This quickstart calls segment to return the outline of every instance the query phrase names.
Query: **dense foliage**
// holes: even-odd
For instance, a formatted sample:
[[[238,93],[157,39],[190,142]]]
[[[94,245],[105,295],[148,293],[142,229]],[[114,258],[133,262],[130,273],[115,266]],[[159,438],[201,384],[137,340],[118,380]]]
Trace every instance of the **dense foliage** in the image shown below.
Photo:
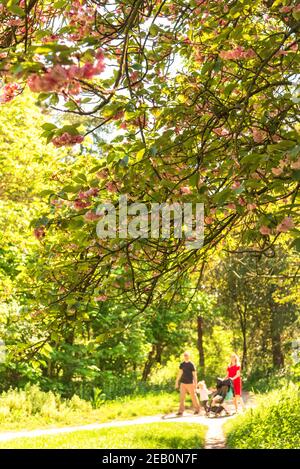
[[[300,400],[299,387],[291,386],[288,388],[283,388],[268,394],[262,398],[257,408],[248,410],[246,414],[226,424],[227,432],[227,443],[229,448],[258,449],[292,449],[299,448],[300,444],[300,425],[298,408]]]
[[[292,342],[299,332],[298,272],[300,147],[299,142],[299,5],[289,0],[181,1],[155,0],[95,1],[8,0],[0,3],[0,75],[2,83],[0,128],[1,186],[1,253],[0,276],[1,296],[0,313],[1,335],[7,345],[7,359],[0,369],[2,389],[34,382],[69,396],[76,392],[91,399],[96,387],[108,397],[134,392],[139,381],[170,385],[175,362],[184,347],[198,347],[200,372],[211,381],[226,368],[228,356],[232,348],[241,353],[245,372],[267,373],[270,368],[291,365]],[[121,235],[98,239],[95,225],[104,216],[96,211],[102,201],[111,201],[117,209],[119,195],[126,194],[129,202],[144,202],[151,212],[150,203],[204,202],[205,239],[202,249],[187,249],[185,238],[176,238],[173,226],[170,238],[155,237],[138,229],[136,239]]]

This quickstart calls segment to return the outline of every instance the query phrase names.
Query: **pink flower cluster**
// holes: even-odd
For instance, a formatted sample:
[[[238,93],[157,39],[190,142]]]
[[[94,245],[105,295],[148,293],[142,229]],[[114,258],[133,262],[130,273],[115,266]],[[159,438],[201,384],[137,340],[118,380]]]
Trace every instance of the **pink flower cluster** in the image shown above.
[[[298,160],[291,163],[291,168],[297,170],[299,170],[300,168],[300,158],[298,158]]]
[[[80,191],[77,196],[77,197],[74,202],[73,206],[75,210],[79,211],[84,209],[90,207],[91,203],[90,198],[98,195],[100,189],[96,188],[91,188],[86,191]],[[93,212],[87,212],[86,217],[86,221],[93,221],[96,219]]]
[[[10,101],[21,92],[21,87],[19,84],[15,83],[7,83],[2,89],[2,94],[0,97],[0,102],[2,103],[6,103]]]
[[[259,230],[262,235],[267,236],[265,235],[270,235],[271,233],[271,229],[265,225],[262,225]]]
[[[99,215],[96,213],[90,210],[84,215],[84,217],[85,221],[90,222],[96,221],[100,219],[98,218],[101,218],[101,215]]]
[[[108,170],[106,169],[102,169],[102,170],[96,173],[97,180],[98,179],[107,179],[109,175]]]
[[[84,79],[91,79],[95,76],[103,72],[105,68],[103,51],[99,50],[96,54],[96,60],[93,64],[90,62],[85,63],[82,67],[73,65],[68,68],[58,64],[46,70],[46,71],[43,75],[33,74],[29,77],[27,82],[31,91],[36,92],[60,92],[65,91],[71,94],[76,94],[80,93],[81,89],[80,85],[77,80]]]
[[[95,8],[86,5],[87,2],[82,2],[78,0],[73,0],[71,3],[71,9],[65,13],[69,20],[69,25],[73,27],[74,33],[70,35],[70,38],[76,41],[79,40],[85,36],[93,34],[92,29],[95,22]]]
[[[34,235],[36,238],[36,239],[40,240],[44,238],[46,233],[45,232],[45,227],[43,226],[41,226],[34,229]]]
[[[293,219],[290,217],[285,217],[280,224],[276,227],[276,230],[279,234],[280,232],[284,233],[294,228],[295,226]]]
[[[220,57],[224,60],[238,60],[255,58],[256,56],[255,51],[254,53],[253,49],[249,49],[245,50],[242,46],[237,46],[236,48],[231,50],[225,51],[221,51],[220,53]]]
[[[285,233],[287,232],[295,227],[294,221],[293,221],[292,217],[286,217],[277,225],[276,230],[277,233]],[[259,230],[262,235],[270,235],[272,232],[271,228],[265,225],[262,225]]]
[[[257,128],[253,128],[252,131],[253,138],[254,142],[259,143],[263,143],[267,136],[267,133],[264,131]]]
[[[81,199],[85,199],[91,197],[97,196],[99,192],[99,189],[95,187],[94,187],[92,188],[91,188],[86,191],[80,191],[78,194],[78,198]]]
[[[180,188],[180,193],[183,195],[187,195],[192,194],[191,188],[188,186],[184,186]]]
[[[219,136],[228,136],[230,133],[227,129],[220,127],[218,128],[213,129],[214,133]]]
[[[107,296],[103,294],[104,295],[100,295],[94,298],[95,301],[99,302],[103,302],[107,300],[108,298]]]
[[[54,146],[58,148],[64,146],[72,146],[76,144],[80,143],[84,140],[84,136],[80,135],[72,135],[65,131],[62,135],[55,137],[51,140]]]

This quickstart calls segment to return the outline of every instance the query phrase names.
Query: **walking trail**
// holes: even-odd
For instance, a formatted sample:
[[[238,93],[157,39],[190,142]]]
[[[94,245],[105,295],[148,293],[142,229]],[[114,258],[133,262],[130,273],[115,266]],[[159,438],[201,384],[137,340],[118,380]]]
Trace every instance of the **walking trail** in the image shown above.
[[[0,433],[0,442],[3,442],[13,440],[17,438],[33,438],[48,435],[53,435],[90,430],[97,430],[107,428],[119,427],[160,422],[178,422],[200,424],[206,425],[208,429],[206,433],[205,442],[205,449],[225,449],[225,437],[222,427],[226,420],[236,417],[234,415],[224,418],[208,418],[204,416],[195,416],[189,413],[185,413],[182,417],[176,417],[174,413],[166,416],[159,415],[137,418],[139,419],[129,420],[115,421],[103,423],[97,423],[85,425],[46,429],[39,429],[27,431],[7,432]],[[244,399],[247,408],[252,407],[255,405],[253,396],[245,392]],[[233,410],[233,406],[229,405],[230,410]]]

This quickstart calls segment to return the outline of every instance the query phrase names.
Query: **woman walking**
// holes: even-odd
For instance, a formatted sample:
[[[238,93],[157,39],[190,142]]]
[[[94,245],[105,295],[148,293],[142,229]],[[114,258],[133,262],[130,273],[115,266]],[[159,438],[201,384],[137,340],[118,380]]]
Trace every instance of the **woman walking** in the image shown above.
[[[240,362],[238,356],[234,352],[231,356],[231,360],[230,364],[227,369],[227,378],[231,378],[233,382],[234,390],[235,395],[233,399],[235,407],[236,413],[238,410],[238,403],[240,402],[244,411],[245,407],[242,397],[242,381],[240,371]]]

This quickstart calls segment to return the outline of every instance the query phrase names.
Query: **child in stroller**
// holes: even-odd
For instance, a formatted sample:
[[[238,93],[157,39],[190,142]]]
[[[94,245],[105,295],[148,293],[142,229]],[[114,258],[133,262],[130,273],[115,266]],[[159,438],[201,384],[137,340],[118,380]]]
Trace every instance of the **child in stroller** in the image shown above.
[[[217,378],[216,390],[212,393],[210,405],[208,407],[208,412],[216,415],[214,416],[219,416],[224,409],[226,415],[230,415],[228,408],[224,401],[226,397],[230,390],[234,393],[233,383],[230,378],[225,379]]]

